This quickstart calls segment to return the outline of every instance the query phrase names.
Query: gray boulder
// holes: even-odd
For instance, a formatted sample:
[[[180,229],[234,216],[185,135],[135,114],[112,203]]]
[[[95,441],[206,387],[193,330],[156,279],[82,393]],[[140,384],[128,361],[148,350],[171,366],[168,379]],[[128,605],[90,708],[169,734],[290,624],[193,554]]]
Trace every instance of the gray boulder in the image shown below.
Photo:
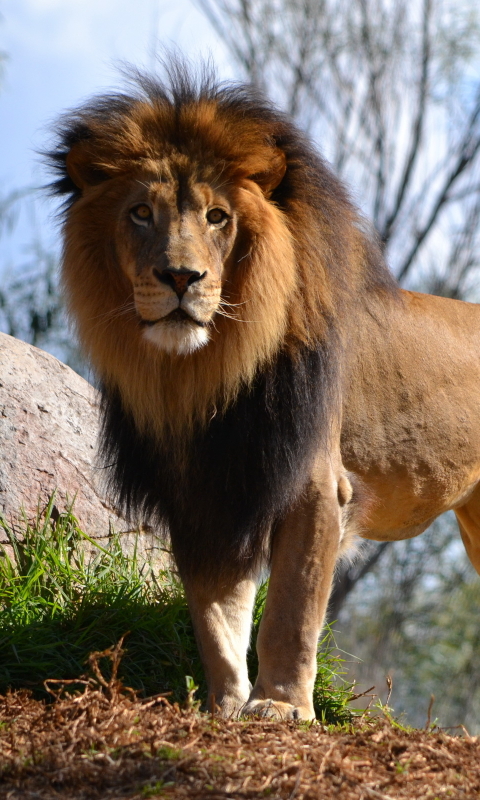
[[[138,535],[106,499],[102,490],[102,470],[96,461],[96,444],[98,432],[98,398],[95,389],[85,380],[54,357],[39,349],[0,332],[0,512],[10,525],[17,527],[22,511],[30,521],[35,519],[39,508],[44,509],[52,492],[56,490],[56,507],[61,511],[74,500],[74,513],[82,530],[101,544],[107,542],[112,529],[121,534],[122,545],[129,551]],[[140,539],[142,551],[155,557],[159,552],[159,542],[152,530],[143,530]],[[0,543],[6,544],[5,536],[0,529]]]

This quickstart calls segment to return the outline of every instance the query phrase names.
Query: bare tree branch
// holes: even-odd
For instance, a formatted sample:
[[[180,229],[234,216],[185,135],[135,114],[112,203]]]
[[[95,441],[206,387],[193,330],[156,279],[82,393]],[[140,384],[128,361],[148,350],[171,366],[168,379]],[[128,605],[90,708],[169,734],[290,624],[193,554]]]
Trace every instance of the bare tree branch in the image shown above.
[[[427,93],[428,78],[431,54],[429,25],[431,16],[432,4],[431,0],[424,0],[423,11],[422,61],[417,104],[417,110],[413,125],[410,150],[407,156],[403,173],[393,207],[383,227],[379,232],[384,242],[388,241],[393,227],[400,211],[413,174],[413,169],[420,152],[420,143],[426,115]]]
[[[432,229],[444,205],[448,202],[450,191],[458,179],[472,163],[480,149],[480,132],[475,133],[475,129],[480,113],[480,89],[477,101],[469,122],[467,131],[460,146],[455,164],[446,176],[442,186],[438,193],[430,213],[424,225],[420,227],[416,234],[413,245],[397,273],[398,281],[404,281],[422,244]]]

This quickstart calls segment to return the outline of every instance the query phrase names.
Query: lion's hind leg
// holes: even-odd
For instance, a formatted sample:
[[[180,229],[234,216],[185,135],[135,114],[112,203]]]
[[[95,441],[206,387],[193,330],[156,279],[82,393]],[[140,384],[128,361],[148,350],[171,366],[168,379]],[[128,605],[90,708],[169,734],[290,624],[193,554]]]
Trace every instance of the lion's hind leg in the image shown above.
[[[457,520],[464,545],[470,560],[476,570],[480,575],[480,484],[465,504],[459,508],[455,509]]]

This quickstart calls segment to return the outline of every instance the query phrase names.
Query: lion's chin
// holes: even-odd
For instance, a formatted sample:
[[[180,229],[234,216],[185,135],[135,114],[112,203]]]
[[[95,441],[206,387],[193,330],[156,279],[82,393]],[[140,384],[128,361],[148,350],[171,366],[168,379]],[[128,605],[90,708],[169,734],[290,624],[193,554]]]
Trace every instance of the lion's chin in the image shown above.
[[[207,328],[186,322],[165,322],[159,321],[157,324],[144,330],[144,337],[150,342],[160,349],[170,354],[177,355],[186,355],[206,345],[210,338]]]

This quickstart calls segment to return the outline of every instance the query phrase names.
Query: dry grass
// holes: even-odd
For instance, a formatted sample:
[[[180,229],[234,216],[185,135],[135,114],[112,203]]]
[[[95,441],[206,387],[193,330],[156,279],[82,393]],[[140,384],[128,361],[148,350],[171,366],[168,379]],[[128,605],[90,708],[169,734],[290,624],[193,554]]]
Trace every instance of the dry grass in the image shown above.
[[[152,797],[205,798],[335,798],[339,800],[372,800],[384,798],[447,798],[477,800],[480,795],[480,742],[472,736],[452,737],[441,731],[405,731],[387,716],[366,719],[342,730],[284,722],[223,720],[199,713],[193,700],[183,709],[163,695],[141,700],[115,678],[121,654],[121,643],[107,654],[113,661],[112,677],[106,682],[99,668],[99,653],[90,656],[91,676],[78,686],[75,694],[65,694],[65,689],[74,687],[57,682],[46,682],[55,700],[47,704],[20,690],[0,697],[0,798],[11,800],[68,798],[72,800],[135,799]]]

